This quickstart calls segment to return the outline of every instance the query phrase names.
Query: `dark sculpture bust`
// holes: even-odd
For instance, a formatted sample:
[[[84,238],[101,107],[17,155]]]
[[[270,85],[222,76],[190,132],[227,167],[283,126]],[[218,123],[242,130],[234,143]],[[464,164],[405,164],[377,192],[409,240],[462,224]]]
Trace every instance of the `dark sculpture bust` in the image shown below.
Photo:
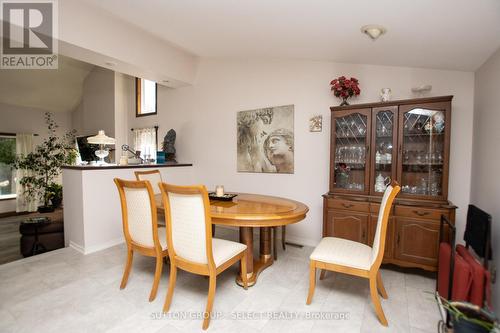
[[[167,162],[173,162],[177,163],[176,159],[175,158],[176,151],[175,146],[176,134],[175,130],[171,129],[167,132],[167,133],[164,138],[163,146],[162,148],[165,153],[165,158]]]

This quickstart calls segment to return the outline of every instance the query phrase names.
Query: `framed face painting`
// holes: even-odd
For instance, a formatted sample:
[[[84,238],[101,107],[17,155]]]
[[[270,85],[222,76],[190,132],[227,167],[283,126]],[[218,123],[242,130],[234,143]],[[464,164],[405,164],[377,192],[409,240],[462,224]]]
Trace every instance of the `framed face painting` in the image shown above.
[[[238,112],[237,117],[237,172],[282,173],[294,174],[294,105],[286,105]]]

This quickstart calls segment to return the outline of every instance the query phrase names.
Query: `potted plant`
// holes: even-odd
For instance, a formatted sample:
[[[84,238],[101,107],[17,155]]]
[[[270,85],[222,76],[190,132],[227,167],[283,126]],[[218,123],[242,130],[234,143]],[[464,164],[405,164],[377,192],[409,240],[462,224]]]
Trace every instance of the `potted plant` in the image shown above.
[[[450,315],[454,333],[484,333],[491,332],[496,326],[496,320],[494,315],[485,309],[481,308],[476,305],[466,302],[450,301],[440,296],[442,305]]]
[[[19,183],[24,188],[24,192],[32,199],[39,199],[43,204],[38,208],[39,212],[47,212],[55,210],[54,204],[59,204],[62,199],[62,185],[55,186],[55,180],[59,175],[61,171],[61,167],[66,164],[73,164],[76,158],[75,139],[75,131],[68,132],[62,137],[57,135],[56,131],[58,127],[53,118],[51,113],[45,113],[45,118],[48,129],[48,137],[30,153],[25,156],[18,156],[12,164],[13,168],[28,170],[28,175],[20,179]]]
[[[63,189],[62,185],[55,183],[51,183],[48,188],[49,189],[51,205],[54,209],[59,208],[62,202],[63,196]]]
[[[334,94],[334,96],[341,98],[342,102],[339,106],[349,105],[347,101],[350,97],[359,95],[360,93],[359,82],[356,78],[352,77],[348,80],[345,76],[341,76],[335,79],[330,82],[331,90]]]

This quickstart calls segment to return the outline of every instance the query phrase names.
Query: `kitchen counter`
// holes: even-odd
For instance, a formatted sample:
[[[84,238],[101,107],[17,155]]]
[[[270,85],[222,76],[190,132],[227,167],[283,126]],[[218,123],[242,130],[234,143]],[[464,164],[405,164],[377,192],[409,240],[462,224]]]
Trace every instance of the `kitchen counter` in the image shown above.
[[[192,163],[180,163],[166,162],[168,163],[156,164],[143,164],[119,165],[113,164],[101,166],[83,165],[78,166],[74,166],[70,165],[61,167],[64,169],[79,170],[98,170],[121,169],[154,168],[181,167],[192,166]]]
[[[120,201],[117,189],[113,179],[117,178],[129,180],[135,180],[134,171],[159,169],[163,181],[171,184],[184,185],[191,185],[196,184],[194,168],[192,164],[172,163],[166,164],[133,165],[121,166],[114,165],[104,166],[67,166],[62,168],[64,207],[64,223],[65,245],[70,246],[85,254],[95,252],[124,242]]]

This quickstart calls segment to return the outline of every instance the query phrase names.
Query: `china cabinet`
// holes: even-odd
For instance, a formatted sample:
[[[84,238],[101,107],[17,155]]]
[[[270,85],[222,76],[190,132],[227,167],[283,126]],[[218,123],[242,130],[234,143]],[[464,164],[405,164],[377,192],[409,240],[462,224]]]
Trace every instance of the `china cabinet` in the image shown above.
[[[329,192],[324,195],[324,211],[323,236],[333,236],[349,239],[371,245],[374,237],[381,197],[387,184],[394,178],[402,188],[392,209],[388,228],[384,262],[409,267],[418,267],[428,270],[436,270],[437,266],[439,221],[442,214],[454,221],[456,207],[447,200],[452,96],[436,97],[332,107],[330,162],[330,181]]]

